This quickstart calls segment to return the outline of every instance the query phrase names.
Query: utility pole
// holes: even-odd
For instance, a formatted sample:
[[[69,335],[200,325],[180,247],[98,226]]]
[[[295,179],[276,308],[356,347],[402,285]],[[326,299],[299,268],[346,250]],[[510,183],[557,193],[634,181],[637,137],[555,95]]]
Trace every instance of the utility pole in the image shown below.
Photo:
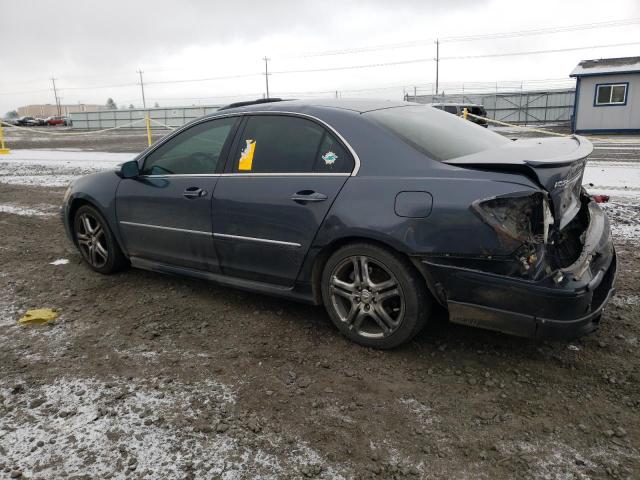
[[[56,108],[58,116],[62,115],[61,114],[61,108],[57,93],[57,91],[55,81],[56,79],[52,77],[51,79],[53,87]]]
[[[435,91],[436,97],[438,96],[439,84],[439,41],[440,40],[436,39],[436,76]]]
[[[142,77],[143,71],[140,69],[136,72],[139,73],[140,79],[140,83],[142,95],[143,107],[144,108],[146,109],[146,102],[144,89],[143,76]]]
[[[265,63],[265,72],[266,92],[266,97],[268,100],[269,96],[269,88],[268,75],[269,77],[268,68],[268,64],[269,58],[265,56],[263,59]]]

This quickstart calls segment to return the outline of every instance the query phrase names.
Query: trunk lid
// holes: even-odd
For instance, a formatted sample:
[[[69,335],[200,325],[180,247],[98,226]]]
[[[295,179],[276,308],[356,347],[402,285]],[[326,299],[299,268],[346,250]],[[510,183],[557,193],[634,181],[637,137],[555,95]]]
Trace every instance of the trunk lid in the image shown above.
[[[548,192],[552,203],[554,216],[560,229],[564,228],[577,214],[581,207],[580,197],[583,176],[587,157],[593,150],[593,145],[585,138],[576,135],[569,137],[521,139],[500,147],[444,161],[444,163],[464,167],[495,171],[520,171],[535,181]]]

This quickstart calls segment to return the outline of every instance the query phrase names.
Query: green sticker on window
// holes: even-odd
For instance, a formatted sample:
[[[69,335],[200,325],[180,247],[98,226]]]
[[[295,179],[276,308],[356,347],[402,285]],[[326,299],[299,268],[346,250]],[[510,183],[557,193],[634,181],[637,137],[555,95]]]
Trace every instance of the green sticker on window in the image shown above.
[[[329,165],[333,165],[338,158],[338,157],[334,152],[330,151],[328,151],[321,157],[325,162],[325,164]]]

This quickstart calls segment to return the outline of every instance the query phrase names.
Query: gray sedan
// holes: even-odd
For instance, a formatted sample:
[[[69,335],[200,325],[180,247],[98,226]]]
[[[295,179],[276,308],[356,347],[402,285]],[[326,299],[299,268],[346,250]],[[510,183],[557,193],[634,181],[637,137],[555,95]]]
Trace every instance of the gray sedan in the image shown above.
[[[186,125],[117,169],[84,177],[71,184],[66,194],[61,216],[69,236],[93,270],[107,274],[129,266],[216,282],[233,287],[324,305],[337,328],[354,341],[372,347],[391,348],[410,340],[429,321],[434,303],[447,308],[451,321],[527,337],[572,337],[593,331],[612,292],[617,263],[607,217],[581,186],[586,160],[593,147],[583,137],[511,140],[437,109],[404,102],[319,100],[315,101],[271,101],[227,108]]]

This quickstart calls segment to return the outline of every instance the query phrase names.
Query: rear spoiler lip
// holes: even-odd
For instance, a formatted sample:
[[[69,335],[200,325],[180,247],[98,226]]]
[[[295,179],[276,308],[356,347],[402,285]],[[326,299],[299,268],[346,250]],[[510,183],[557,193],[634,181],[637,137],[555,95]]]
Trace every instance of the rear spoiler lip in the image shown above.
[[[506,162],[491,160],[491,154],[492,150],[489,150],[475,154],[451,159],[443,161],[443,163],[453,165],[463,166],[502,165],[528,165],[534,167],[554,167],[565,166],[579,160],[583,159],[592,153],[594,148],[592,143],[584,137],[577,135],[572,135],[564,138],[574,140],[578,144],[576,149],[567,154],[546,159],[532,159],[514,160]]]

